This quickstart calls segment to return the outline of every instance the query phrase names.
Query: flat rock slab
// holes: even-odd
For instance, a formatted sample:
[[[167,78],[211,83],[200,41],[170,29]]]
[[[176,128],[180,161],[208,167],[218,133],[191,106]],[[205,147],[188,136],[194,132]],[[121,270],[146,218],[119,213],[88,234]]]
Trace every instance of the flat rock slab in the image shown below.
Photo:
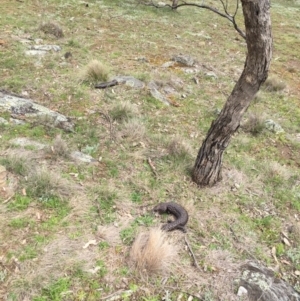
[[[192,57],[188,55],[184,55],[180,54],[181,55],[176,55],[172,57],[172,61],[182,64],[183,66],[192,67],[196,64],[196,60],[192,58]]]
[[[86,163],[95,163],[98,161],[94,159],[94,158],[89,155],[83,153],[79,151],[75,151],[71,153],[71,158],[75,160],[76,161],[80,161]]]
[[[130,87],[138,89],[141,89],[145,87],[145,83],[140,80],[137,79],[132,76],[114,76],[116,77],[112,78],[112,81],[116,81],[119,84],[124,84]]]
[[[0,91],[0,111],[10,112],[12,115],[12,117],[30,122],[31,121],[36,121],[42,124],[46,125],[50,127],[57,127],[62,129],[66,131],[73,131],[74,125],[67,117],[61,114],[51,110],[41,105],[36,104],[32,100],[13,95],[3,91]]]
[[[151,96],[168,106],[170,105],[170,103],[167,97],[158,90],[159,88],[157,84],[153,81],[149,82],[148,86]]]
[[[35,46],[31,46],[30,50],[27,50],[25,53],[26,55],[31,56],[43,56],[47,54],[48,52],[52,51],[57,52],[61,51],[61,47],[57,45],[33,45]]]
[[[17,138],[10,140],[10,143],[13,145],[24,147],[31,147],[37,150],[41,150],[45,148],[47,145],[34,141],[24,137],[19,137],[21,138]]]
[[[240,280],[240,286],[238,292],[239,296],[247,296],[246,300],[255,301],[300,301],[300,294],[292,288],[293,287],[281,279],[276,277],[274,271],[265,267],[261,266],[256,263],[250,262],[243,266],[242,267],[242,276]]]

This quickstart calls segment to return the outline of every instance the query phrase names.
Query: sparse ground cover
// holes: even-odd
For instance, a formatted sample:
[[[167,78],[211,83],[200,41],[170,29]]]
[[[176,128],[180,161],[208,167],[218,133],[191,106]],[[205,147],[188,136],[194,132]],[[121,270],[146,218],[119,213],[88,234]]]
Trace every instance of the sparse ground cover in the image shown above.
[[[279,275],[300,291],[300,216],[300,108],[299,1],[272,1],[274,52],[270,78],[249,109],[239,132],[233,139],[224,157],[223,181],[213,188],[199,189],[190,181],[190,171],[203,138],[242,70],[245,57],[245,42],[226,21],[209,12],[193,8],[183,8],[175,12],[169,9],[156,9],[139,5],[133,1],[57,1],[16,1],[2,0],[0,18],[1,33],[0,44],[1,89],[23,95],[72,118],[76,124],[74,132],[68,133],[36,124],[0,124],[0,164],[7,168],[9,186],[14,193],[11,198],[1,198],[0,206],[0,300],[118,300],[175,300],[198,300],[238,300],[233,280],[239,277],[239,266],[249,260],[256,260],[277,269]],[[153,215],[152,209],[157,203],[171,200],[181,203],[190,214],[187,237],[199,268],[195,268],[183,234],[176,232],[162,235],[154,229],[167,219]],[[153,80],[159,84],[172,86],[177,93],[170,97],[171,106],[167,106],[152,97],[147,88],[137,89],[122,85],[102,90],[93,89],[94,82],[108,79],[115,75],[131,75],[145,82]],[[23,55],[31,43],[58,45],[63,49],[40,58]],[[189,55],[198,61],[198,70],[180,66],[162,67],[177,54]],[[136,237],[144,249],[162,248],[161,257],[141,262],[144,255],[131,248]],[[17,137],[24,137],[48,145],[43,149],[13,146],[11,140]],[[97,159],[93,164],[75,162],[69,157],[71,150],[79,150]],[[281,125],[285,133],[275,134],[265,128],[264,122],[270,119]],[[0,116],[9,122],[10,116],[1,111]],[[148,242],[144,234],[151,230]]]

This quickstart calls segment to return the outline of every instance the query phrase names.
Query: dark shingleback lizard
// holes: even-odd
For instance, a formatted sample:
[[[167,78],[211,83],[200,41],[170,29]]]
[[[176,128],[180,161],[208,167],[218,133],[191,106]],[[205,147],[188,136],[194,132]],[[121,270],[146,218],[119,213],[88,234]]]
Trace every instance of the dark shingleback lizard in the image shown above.
[[[161,203],[154,207],[154,212],[158,212],[160,214],[166,213],[174,215],[176,219],[172,222],[167,222],[169,223],[162,226],[162,230],[168,231],[172,231],[173,230],[178,229],[184,232],[186,232],[185,226],[188,221],[188,214],[186,210],[180,205],[176,203],[172,202],[164,202],[166,203]]]

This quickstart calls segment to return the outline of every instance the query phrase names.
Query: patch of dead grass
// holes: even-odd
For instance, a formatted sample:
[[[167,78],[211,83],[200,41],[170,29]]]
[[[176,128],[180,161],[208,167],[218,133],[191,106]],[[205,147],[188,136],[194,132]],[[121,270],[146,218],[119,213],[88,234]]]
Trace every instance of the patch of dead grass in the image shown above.
[[[58,197],[64,199],[68,197],[72,193],[72,189],[74,189],[73,185],[65,179],[61,178],[60,174],[51,171],[45,168],[40,168],[42,169],[32,170],[28,175],[26,182],[24,183],[26,188],[30,196],[40,198]]]
[[[108,242],[110,245],[114,246],[120,244],[121,244],[121,240],[119,234],[120,229],[116,228],[118,227],[108,225],[104,226],[100,225],[97,227],[97,231],[96,235],[101,238]]]
[[[47,149],[47,153],[51,155],[52,157],[57,158],[59,157],[64,158],[69,158],[70,154],[70,150],[66,141],[62,139],[61,135],[57,135],[59,136],[56,136],[52,143],[52,145]]]
[[[40,25],[39,30],[40,30],[46,34],[49,34],[55,36],[56,38],[60,38],[64,37],[64,35],[63,31],[59,25],[53,22],[49,22],[51,21],[47,22],[46,22]]]
[[[47,245],[43,249],[37,260],[33,261],[29,261],[29,260],[19,263],[20,266],[19,275],[16,279],[16,283],[26,281],[26,287],[19,285],[19,288],[15,290],[20,296],[24,295],[31,299],[35,294],[52,281],[61,277],[64,277],[74,270],[79,268],[86,272],[90,272],[95,268],[97,259],[97,253],[94,249],[98,247],[92,245],[87,248],[82,248],[86,243],[95,238],[90,234],[84,234],[78,239],[71,239],[65,235],[59,235]]]
[[[190,157],[193,151],[191,145],[181,137],[180,136],[176,136],[170,140],[167,146],[168,153],[176,158],[185,158]]]
[[[268,161],[264,164],[266,167],[266,172],[268,177],[275,178],[279,177],[283,179],[285,181],[287,181],[292,175],[291,171],[285,166],[275,161]]]
[[[145,273],[149,274],[156,273],[160,273],[164,274],[170,271],[172,267],[176,261],[177,255],[177,247],[167,240],[166,233],[157,228],[155,229],[151,229],[149,233],[142,232],[138,235],[133,244],[130,251],[130,262],[133,267],[142,275]]]
[[[259,134],[264,130],[265,126],[265,120],[261,114],[262,113],[250,113],[246,121],[243,123],[242,128],[245,130],[243,131],[249,132],[254,135],[258,135]]]
[[[128,101],[121,101],[121,102],[117,104],[110,110],[110,114],[114,120],[119,121],[125,121],[138,116],[139,112],[137,106],[136,106]]]
[[[204,263],[211,267],[213,275],[208,280],[209,286],[213,288],[213,295],[218,297],[219,300],[240,300],[238,296],[235,294],[234,281],[239,275],[239,268],[240,262],[233,258],[232,254],[227,250],[210,250],[205,257]]]
[[[275,92],[284,90],[286,87],[286,83],[282,81],[282,80],[277,77],[273,76],[270,76],[265,82],[263,85],[263,87],[266,91],[271,92]]]
[[[94,84],[98,82],[104,82],[108,80],[109,73],[109,69],[106,65],[101,62],[97,60],[91,60],[86,66],[82,72],[80,77],[83,82]]]
[[[32,161],[33,156],[32,152],[27,151],[23,150],[11,150],[7,156],[2,158],[1,159],[2,164],[6,167],[7,171],[8,171],[14,174],[19,175],[26,176],[33,168],[34,170],[34,164],[33,159]]]
[[[142,121],[137,118],[132,118],[122,124],[122,128],[120,132],[120,136],[130,142],[135,142],[133,141],[139,142],[144,139],[146,132],[146,128]]]

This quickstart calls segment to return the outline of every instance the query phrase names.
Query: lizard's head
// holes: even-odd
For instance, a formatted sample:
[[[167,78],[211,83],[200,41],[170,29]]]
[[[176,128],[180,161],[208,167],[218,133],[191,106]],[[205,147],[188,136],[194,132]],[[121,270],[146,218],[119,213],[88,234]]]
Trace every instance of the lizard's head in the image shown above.
[[[156,205],[153,210],[154,212],[158,212],[159,214],[164,213],[167,211],[167,204],[165,203],[161,203],[157,205]]]

